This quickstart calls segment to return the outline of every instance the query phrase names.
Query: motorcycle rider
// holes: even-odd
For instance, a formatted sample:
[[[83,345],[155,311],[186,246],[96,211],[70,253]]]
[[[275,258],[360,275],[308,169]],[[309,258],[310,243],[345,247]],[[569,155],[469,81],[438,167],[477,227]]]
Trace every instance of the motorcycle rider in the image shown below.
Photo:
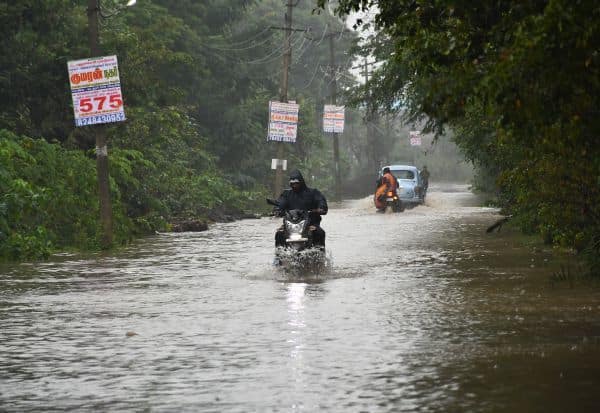
[[[382,183],[386,185],[387,187],[386,191],[392,191],[394,195],[397,195],[397,189],[399,186],[398,182],[394,175],[392,174],[390,168],[386,166],[383,170]]]
[[[421,174],[423,189],[424,197],[428,189],[430,173],[429,172],[426,165],[424,165],[423,168],[420,173]]]
[[[297,209],[309,211],[309,227],[314,245],[324,250],[325,246],[325,231],[320,227],[321,215],[326,215],[328,211],[327,201],[320,191],[316,189],[307,187],[300,171],[295,170],[290,173],[289,179],[290,189],[284,190],[276,202],[280,205],[277,209],[280,215],[289,210]],[[285,234],[283,228],[279,228],[275,235],[275,241],[276,247],[285,246]]]
[[[383,169],[383,174],[381,178],[377,181],[378,187],[375,196],[375,202],[377,209],[381,211],[385,210],[385,199],[387,198],[387,194],[390,190],[394,195],[397,195],[397,189],[399,186],[398,182],[388,166]]]

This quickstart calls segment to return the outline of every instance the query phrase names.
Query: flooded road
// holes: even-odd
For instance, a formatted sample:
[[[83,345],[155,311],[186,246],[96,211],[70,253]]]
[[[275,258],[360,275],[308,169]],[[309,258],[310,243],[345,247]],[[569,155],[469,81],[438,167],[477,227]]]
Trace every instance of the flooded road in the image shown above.
[[[40,411],[297,412],[426,412],[600,412],[600,288],[595,283],[550,283],[550,275],[561,267],[546,249],[524,246],[509,230],[487,235],[484,230],[498,218],[494,209],[482,208],[465,186],[432,187],[427,204],[400,214],[375,214],[370,198],[333,205],[323,221],[332,266],[321,274],[291,277],[272,266],[274,232],[280,220],[269,218],[214,225],[206,232],[156,235],[111,256],[61,256],[48,263],[0,266],[0,411],[17,412]]]

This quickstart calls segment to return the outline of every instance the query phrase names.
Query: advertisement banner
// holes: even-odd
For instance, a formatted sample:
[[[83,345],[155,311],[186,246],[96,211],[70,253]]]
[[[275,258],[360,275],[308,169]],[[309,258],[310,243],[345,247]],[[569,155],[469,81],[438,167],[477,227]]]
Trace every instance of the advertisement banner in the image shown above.
[[[126,120],[123,106],[123,102],[120,85],[117,56],[109,56],[70,61],[68,63],[68,68],[76,126],[81,126],[122,121]]]
[[[345,106],[328,105],[324,105],[323,120],[323,131],[326,132],[339,133],[343,133],[344,129],[345,111]]]
[[[418,131],[411,131],[409,132],[410,144],[412,146],[421,146],[421,139],[420,132]]]
[[[267,141],[275,141],[295,143],[297,135],[299,105],[294,103],[285,103],[274,101],[269,101],[269,124]]]

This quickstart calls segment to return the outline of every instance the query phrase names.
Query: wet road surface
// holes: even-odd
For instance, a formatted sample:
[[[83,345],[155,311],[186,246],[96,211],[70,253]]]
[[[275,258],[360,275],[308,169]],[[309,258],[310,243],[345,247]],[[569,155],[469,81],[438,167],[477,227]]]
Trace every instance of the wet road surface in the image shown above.
[[[427,204],[398,214],[376,214],[370,199],[347,201],[332,207],[322,224],[326,231],[330,267],[318,274],[290,274],[273,267],[273,234],[280,220],[269,218],[214,225],[207,232],[164,234],[138,241],[124,251],[103,256],[61,255],[49,262],[0,266],[0,412],[64,411],[341,412],[532,412],[600,412],[600,288],[593,282],[550,282],[550,276],[562,267],[546,248],[528,246],[508,230],[486,235],[485,228],[497,220],[496,209],[478,207],[480,201],[459,184],[430,189]]]

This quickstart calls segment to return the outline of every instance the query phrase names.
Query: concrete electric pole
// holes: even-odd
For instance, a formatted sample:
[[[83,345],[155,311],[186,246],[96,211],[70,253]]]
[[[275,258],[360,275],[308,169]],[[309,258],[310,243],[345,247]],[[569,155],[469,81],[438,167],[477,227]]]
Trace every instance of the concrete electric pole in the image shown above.
[[[104,124],[99,124],[92,126],[94,130],[96,150],[96,161],[100,216],[102,228],[101,247],[107,250],[112,244],[113,235],[112,232],[112,213],[109,183],[109,169],[106,130]],[[88,0],[88,7],[87,12],[88,18],[89,44],[90,52],[93,57],[97,57],[101,55],[99,40],[99,28],[98,19],[100,12],[100,0]]]
[[[366,89],[367,101],[366,115],[365,118],[367,133],[367,166],[370,171],[375,172],[379,166],[378,146],[377,148],[378,143],[373,130],[373,125],[376,120],[377,113],[374,107],[371,94],[369,89]],[[368,88],[369,76],[369,66],[376,62],[368,62],[366,55],[363,66],[365,81],[365,88]]]
[[[292,51],[291,46],[292,20],[292,14],[294,5],[292,3],[293,0],[287,0],[287,9],[285,15],[285,21],[284,48],[282,72],[280,88],[280,102],[287,103],[288,99],[289,67],[290,69]],[[284,142],[277,142],[277,158],[274,188],[274,197],[277,198],[283,189],[283,164],[282,164],[285,154]]]
[[[341,192],[341,177],[339,161],[339,146],[338,135],[335,131],[333,134],[333,152],[334,162],[335,184],[335,201],[341,201],[342,197]],[[330,60],[330,72],[331,76],[330,87],[330,97],[332,105],[336,105],[337,88],[336,77],[335,50],[333,37],[334,33],[330,33],[329,36]]]

